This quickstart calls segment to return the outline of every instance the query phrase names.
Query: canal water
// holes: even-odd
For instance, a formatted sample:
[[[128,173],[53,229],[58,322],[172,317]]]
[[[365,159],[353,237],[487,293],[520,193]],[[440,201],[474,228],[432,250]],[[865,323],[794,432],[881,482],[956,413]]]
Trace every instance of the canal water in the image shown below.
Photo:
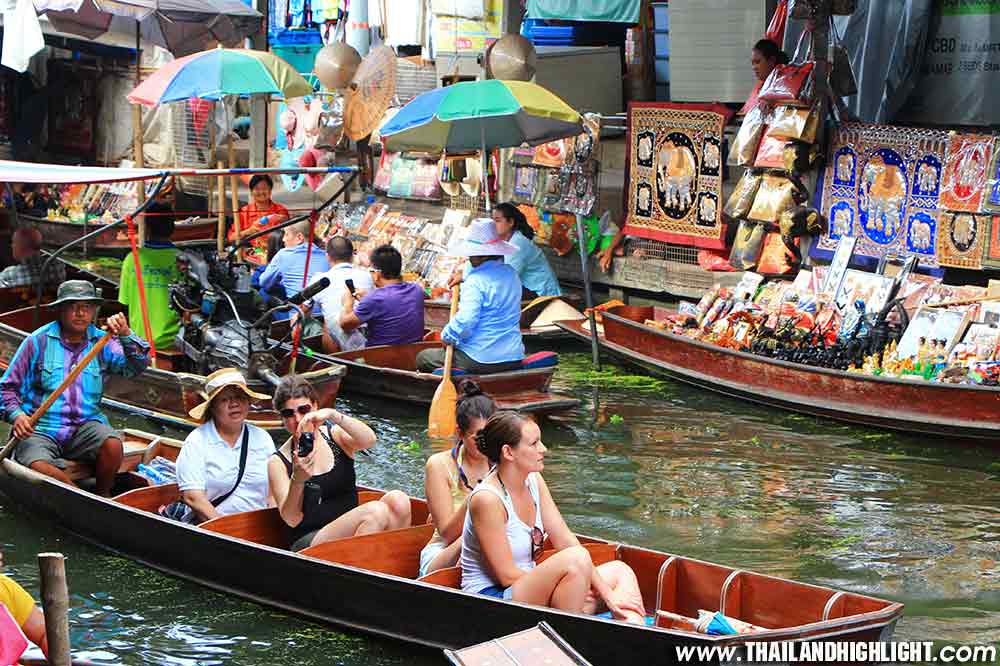
[[[1000,452],[987,448],[873,431],[767,410],[667,381],[634,375],[626,368],[606,366],[602,372],[590,371],[589,355],[572,346],[564,351],[554,388],[581,397],[582,407],[544,422],[542,436],[549,449],[544,474],[565,517],[575,531],[797,580],[899,600],[907,610],[896,631],[897,639],[969,642],[995,642],[1000,634]],[[337,630],[183,582],[88,545],[0,499],[0,534],[6,571],[38,597],[36,552],[57,549],[68,556],[73,644],[80,654],[101,664],[234,665],[262,664],[347,665],[442,664],[440,653]],[[423,463],[434,450],[425,436],[426,410],[376,401],[341,398],[340,407],[369,421],[381,438],[374,456],[357,465],[361,483],[423,495]],[[160,431],[156,426],[131,416],[118,424]],[[386,613],[408,612],[404,599]],[[434,622],[415,614],[412,622]]]

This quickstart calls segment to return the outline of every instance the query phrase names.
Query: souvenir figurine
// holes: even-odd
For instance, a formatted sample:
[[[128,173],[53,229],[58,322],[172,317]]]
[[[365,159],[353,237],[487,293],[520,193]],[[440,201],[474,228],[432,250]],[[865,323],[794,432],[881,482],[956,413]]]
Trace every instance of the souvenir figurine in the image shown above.
[[[926,337],[921,336],[918,340],[918,348],[916,357],[917,361],[916,366],[916,370],[923,370],[927,365],[931,357],[931,348],[927,341]]]

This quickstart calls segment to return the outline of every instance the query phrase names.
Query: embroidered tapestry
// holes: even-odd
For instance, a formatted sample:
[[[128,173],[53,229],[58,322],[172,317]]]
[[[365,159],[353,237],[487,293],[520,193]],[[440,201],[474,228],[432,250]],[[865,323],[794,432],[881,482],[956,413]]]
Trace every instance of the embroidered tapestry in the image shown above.
[[[995,216],[990,219],[988,236],[984,243],[984,249],[982,263],[984,267],[1000,269],[1000,217]]]
[[[723,129],[733,112],[726,107],[715,104],[680,104],[647,102],[630,104],[628,120],[628,172],[626,193],[628,216],[624,233],[634,236],[701,247],[720,249],[724,247],[724,226],[722,216],[722,181],[723,177],[722,148]]]
[[[988,171],[992,149],[993,137],[988,135],[960,134],[951,137],[941,184],[940,204],[943,209],[976,213],[980,212],[985,191],[987,187]]]
[[[990,163],[987,174],[987,188],[983,199],[982,206],[983,210],[987,212],[1000,212],[1000,136],[994,141]]]
[[[989,231],[989,216],[953,211],[941,211],[939,215],[939,230],[937,246],[938,265],[944,266],[973,269],[982,269],[983,248]]]
[[[826,258],[835,250],[841,237],[850,236],[857,238],[855,254],[872,258],[916,256],[923,266],[937,267],[939,195],[949,137],[945,131],[851,123],[841,126],[832,135],[829,153],[831,157],[825,170],[822,203],[823,211],[830,221],[829,230],[816,244],[817,254]]]

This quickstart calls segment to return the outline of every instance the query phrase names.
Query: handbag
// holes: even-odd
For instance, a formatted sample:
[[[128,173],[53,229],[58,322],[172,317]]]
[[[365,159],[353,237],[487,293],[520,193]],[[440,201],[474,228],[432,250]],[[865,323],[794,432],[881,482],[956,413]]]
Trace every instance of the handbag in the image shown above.
[[[784,168],[783,153],[787,139],[771,136],[765,136],[760,143],[753,165],[756,168],[766,168],[779,169]]]
[[[755,268],[762,252],[764,239],[766,232],[764,224],[751,220],[741,220],[729,259],[730,265],[737,270],[751,270]]]
[[[763,132],[765,125],[765,113],[759,104],[751,109],[746,115],[729,152],[728,163],[735,166],[747,166],[753,164]]]
[[[803,31],[790,64],[776,65],[762,85],[758,96],[759,100],[768,102],[804,106],[810,106],[814,87],[813,80],[815,63],[812,59],[812,33],[808,31]],[[809,47],[804,57],[800,59],[798,55],[807,34],[809,38]]]
[[[763,177],[748,217],[754,220],[776,223],[781,213],[795,205],[795,185],[788,179],[781,176],[768,174]]]
[[[723,214],[730,219],[746,217],[749,213],[762,180],[762,175],[749,169],[744,172],[730,196],[723,210]]]
[[[857,83],[848,52],[837,31],[835,23],[831,17],[830,26],[830,33],[833,43],[833,53],[829,75],[829,85],[834,94],[840,97],[854,96],[858,91]]]
[[[158,511],[160,515],[172,520],[194,525],[196,517],[192,508],[181,500],[177,500],[167,505],[160,507]],[[236,491],[244,477],[249,445],[249,428],[244,426],[238,475],[236,481],[231,489],[222,495],[210,500],[213,507],[218,507]]]
[[[811,143],[815,141],[819,120],[818,108],[814,107],[807,109],[783,105],[775,108],[770,117],[766,136],[787,139],[796,139]]]

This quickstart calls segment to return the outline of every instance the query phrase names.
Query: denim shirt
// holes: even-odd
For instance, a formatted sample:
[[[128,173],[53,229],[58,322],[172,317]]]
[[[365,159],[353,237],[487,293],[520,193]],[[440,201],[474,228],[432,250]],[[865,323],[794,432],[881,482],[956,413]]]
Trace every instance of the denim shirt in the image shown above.
[[[261,274],[259,280],[261,289],[269,294],[275,294],[287,299],[304,289],[303,280],[306,259],[311,249],[311,256],[309,266],[309,278],[304,284],[309,284],[316,275],[330,270],[329,262],[325,252],[311,243],[302,243],[293,247],[281,249],[274,257]],[[289,316],[289,312],[281,312],[274,318],[283,319]]]
[[[462,284],[458,311],[442,331],[442,339],[467,355],[477,362],[487,364],[518,361],[524,358],[524,348],[520,331],[521,282],[515,269],[497,260],[490,260],[468,271]]]
[[[518,253],[505,257],[505,263],[515,268],[525,288],[533,292],[538,296],[561,296],[561,291],[558,281],[549,264],[541,248],[519,231],[515,231],[509,242],[518,248]]]

